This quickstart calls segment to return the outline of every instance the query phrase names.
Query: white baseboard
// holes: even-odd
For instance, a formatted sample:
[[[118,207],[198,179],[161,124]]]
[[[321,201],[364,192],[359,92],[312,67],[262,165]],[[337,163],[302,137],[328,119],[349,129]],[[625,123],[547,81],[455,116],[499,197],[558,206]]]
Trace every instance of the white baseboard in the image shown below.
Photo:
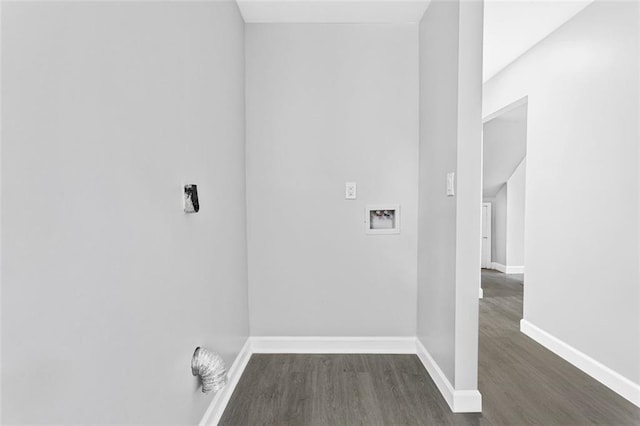
[[[482,299],[483,297],[483,290],[481,287],[479,290],[479,298]]]
[[[497,270],[500,272],[508,274],[520,274],[524,273],[524,266],[507,266],[496,262],[492,262],[491,265],[491,269]]]
[[[237,385],[252,354],[251,347],[251,338],[248,338],[228,371],[228,381],[225,387],[216,393],[199,424],[201,426],[209,426],[217,425],[221,418],[234,390]]]
[[[506,266],[496,262],[492,262],[491,265],[491,269],[493,269],[503,273],[506,273]]]
[[[640,385],[630,380],[554,336],[532,324],[523,318],[520,323],[521,332],[528,336],[545,347],[617,393],[634,404],[640,407]]]
[[[507,266],[506,269],[506,273],[509,274],[523,274],[524,272],[524,266]]]
[[[298,337],[280,336],[258,337],[251,337],[252,349],[253,353],[321,353],[326,354],[365,353],[388,354],[416,354],[416,337]]]
[[[454,413],[469,413],[482,411],[482,398],[479,390],[455,390],[451,383],[427,350],[417,338],[416,340],[416,349],[417,355],[438,388],[443,397]]]

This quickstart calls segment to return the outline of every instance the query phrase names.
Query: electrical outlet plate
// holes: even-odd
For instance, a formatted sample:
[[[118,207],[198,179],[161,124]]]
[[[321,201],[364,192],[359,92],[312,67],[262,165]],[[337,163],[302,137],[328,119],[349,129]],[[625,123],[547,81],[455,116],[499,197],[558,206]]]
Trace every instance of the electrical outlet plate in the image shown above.
[[[355,182],[346,182],[345,185],[345,199],[354,200],[357,198],[357,183]]]

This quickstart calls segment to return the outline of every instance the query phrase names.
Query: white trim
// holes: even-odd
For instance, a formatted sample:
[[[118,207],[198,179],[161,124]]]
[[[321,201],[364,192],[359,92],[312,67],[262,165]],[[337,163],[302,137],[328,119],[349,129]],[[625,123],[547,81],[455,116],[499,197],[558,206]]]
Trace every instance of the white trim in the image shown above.
[[[479,288],[479,299],[482,299],[483,297],[483,289],[481,288]]]
[[[506,273],[506,266],[496,262],[492,262],[491,265],[491,269],[496,270],[503,273]]]
[[[523,318],[520,323],[520,331],[545,347],[603,384],[634,404],[640,407],[640,384],[635,383],[568,344],[554,336],[532,324]]]
[[[524,266],[506,266],[502,264],[496,262],[492,262],[491,265],[491,269],[497,270],[500,272],[508,274],[520,274],[524,273]]]
[[[416,354],[416,337],[326,337],[322,336],[316,337],[270,336],[251,338],[252,353],[332,353],[336,354],[353,353],[402,354]]]
[[[524,266],[507,266],[506,271],[507,274],[523,274],[524,272]]]
[[[251,347],[251,338],[248,338],[232,364],[228,371],[228,381],[225,387],[215,394],[210,404],[199,423],[200,426],[217,425],[222,416],[234,390],[237,385],[252,354]]]
[[[417,355],[420,360],[438,388],[440,392],[451,409],[455,413],[461,413],[482,412],[482,398],[479,390],[455,390],[451,383],[427,350],[417,338],[416,340],[416,349]]]

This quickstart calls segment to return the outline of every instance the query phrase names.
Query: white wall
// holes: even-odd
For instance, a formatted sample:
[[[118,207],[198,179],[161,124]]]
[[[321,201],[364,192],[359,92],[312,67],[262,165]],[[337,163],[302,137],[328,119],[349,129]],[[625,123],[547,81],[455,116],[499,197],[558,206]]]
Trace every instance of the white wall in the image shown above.
[[[507,185],[506,182],[496,195],[493,207],[493,212],[494,216],[492,232],[492,262],[507,266]]]
[[[243,24],[234,3],[5,2],[2,6],[2,350],[3,424],[27,423],[32,424],[186,424],[198,422],[213,396],[202,395],[190,370],[192,352],[198,344],[221,352],[229,366],[248,335],[244,170],[244,85]],[[182,213],[181,184],[198,183],[201,209],[196,215]]]
[[[526,103],[483,123],[483,197],[494,197],[503,184],[509,179],[526,154]]]
[[[418,337],[455,389],[477,390],[477,315],[480,262],[481,150],[481,71],[482,3],[433,1],[420,24],[420,164],[418,261]],[[456,197],[446,197],[446,172],[456,172]]]
[[[505,267],[515,267],[519,268],[524,266],[524,228],[525,206],[525,160],[523,160],[491,201],[492,205],[492,262],[497,263]]]
[[[605,2],[597,1],[484,85],[484,114],[488,115],[528,94],[528,125],[526,215],[526,261],[527,281],[524,297],[524,319],[634,382],[640,384],[640,344],[639,207],[638,119],[639,115],[638,4],[634,2]]]
[[[418,337],[450,381],[454,381],[455,335],[455,285],[456,199],[445,195],[445,178],[447,173],[456,170],[457,150],[456,140],[457,128],[457,94],[458,77],[457,72],[458,60],[457,31],[458,9],[456,3],[431,2],[420,24],[420,148],[418,266],[418,315],[417,333]]]
[[[247,154],[249,265],[251,333],[255,335],[402,336],[416,335],[416,274],[418,107],[417,25],[248,24],[246,29],[247,85]],[[365,205],[370,203],[398,203],[402,207],[401,233],[397,235],[366,235],[363,222]],[[358,200],[344,200],[344,181],[358,182]]]
[[[507,203],[506,226],[506,236],[507,240],[506,249],[506,261],[505,265],[508,267],[521,267],[525,265],[524,247],[525,223],[525,184],[526,160],[523,160],[516,169],[507,182],[506,186],[507,194],[506,199]]]

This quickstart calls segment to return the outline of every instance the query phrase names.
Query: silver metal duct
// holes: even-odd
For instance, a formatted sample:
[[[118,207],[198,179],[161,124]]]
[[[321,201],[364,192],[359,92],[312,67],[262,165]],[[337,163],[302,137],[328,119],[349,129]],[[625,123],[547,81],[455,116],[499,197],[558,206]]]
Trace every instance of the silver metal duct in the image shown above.
[[[202,393],[208,393],[212,391],[216,392],[225,386],[227,382],[227,374],[223,359],[217,354],[197,346],[192,359],[192,374],[195,376],[200,376],[202,384]]]

